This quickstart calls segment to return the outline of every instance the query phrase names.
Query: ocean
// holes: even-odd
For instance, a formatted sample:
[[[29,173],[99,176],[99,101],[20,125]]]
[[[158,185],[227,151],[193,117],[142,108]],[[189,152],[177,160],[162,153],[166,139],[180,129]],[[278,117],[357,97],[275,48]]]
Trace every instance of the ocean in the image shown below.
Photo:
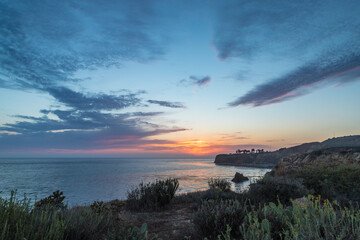
[[[38,200],[49,195],[58,189],[64,192],[67,203],[71,206],[87,204],[96,201],[106,201],[116,199],[126,199],[127,191],[133,188],[143,181],[148,182],[171,177],[179,179],[179,188],[178,193],[184,193],[208,189],[207,180],[211,177],[219,177],[224,178],[230,181],[237,171],[250,178],[250,180],[240,184],[232,184],[233,191],[242,191],[248,187],[250,183],[263,176],[263,175],[271,169],[254,168],[233,166],[220,166],[213,163],[214,159],[162,159],[128,158],[12,158],[4,158],[0,160],[0,197],[8,198],[12,190],[16,190],[18,198],[22,198],[24,194],[33,200]]]

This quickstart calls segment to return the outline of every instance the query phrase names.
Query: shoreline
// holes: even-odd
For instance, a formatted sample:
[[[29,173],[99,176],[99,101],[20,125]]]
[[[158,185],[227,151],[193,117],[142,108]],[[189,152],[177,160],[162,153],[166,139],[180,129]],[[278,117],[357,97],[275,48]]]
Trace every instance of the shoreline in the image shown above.
[[[215,165],[226,166],[234,166],[241,167],[258,168],[271,169],[277,165],[269,164],[257,164],[253,163],[255,164],[248,163],[250,164],[238,163],[215,163],[214,161]]]

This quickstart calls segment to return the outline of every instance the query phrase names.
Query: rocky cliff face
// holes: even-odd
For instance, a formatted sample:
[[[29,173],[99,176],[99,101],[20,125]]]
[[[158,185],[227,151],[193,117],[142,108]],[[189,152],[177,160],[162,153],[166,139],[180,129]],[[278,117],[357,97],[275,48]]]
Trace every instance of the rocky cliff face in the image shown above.
[[[236,165],[250,167],[257,167],[270,168],[274,167],[277,163],[279,158],[279,153],[277,152],[272,152],[266,153],[265,151],[265,153],[243,154],[221,154],[216,156],[215,161],[216,164],[225,165]]]
[[[216,164],[231,165],[236,165],[254,167],[261,167],[270,168],[276,166],[281,158],[292,158],[295,154],[294,158],[300,157],[307,154],[318,151],[322,149],[334,148],[345,147],[360,147],[360,135],[356,135],[354,136],[348,136],[329,139],[322,142],[316,142],[306,143],[296,146],[288,148],[282,148],[278,150],[273,152],[269,152],[249,154],[221,154],[216,156],[215,161]]]
[[[343,164],[360,164],[360,147],[334,147],[336,148],[331,148],[314,151],[310,153],[302,154],[297,154],[285,157],[280,160],[277,166],[272,169],[271,175],[278,176],[282,176],[290,174],[302,168],[306,167],[319,165],[320,166],[333,166]]]

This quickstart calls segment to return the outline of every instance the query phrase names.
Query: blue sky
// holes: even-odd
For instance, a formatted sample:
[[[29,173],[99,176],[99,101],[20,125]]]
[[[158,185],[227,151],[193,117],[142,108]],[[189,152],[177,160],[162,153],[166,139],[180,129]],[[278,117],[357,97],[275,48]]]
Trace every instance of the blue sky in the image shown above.
[[[358,106],[360,102],[360,16],[360,4],[356,1],[198,1],[101,1],[23,1],[12,1],[0,0],[0,156],[82,156],[95,155],[118,156],[183,156],[194,155],[205,156],[234,151],[238,148],[253,148],[275,149],[312,141],[322,141],[329,137],[360,134]]]

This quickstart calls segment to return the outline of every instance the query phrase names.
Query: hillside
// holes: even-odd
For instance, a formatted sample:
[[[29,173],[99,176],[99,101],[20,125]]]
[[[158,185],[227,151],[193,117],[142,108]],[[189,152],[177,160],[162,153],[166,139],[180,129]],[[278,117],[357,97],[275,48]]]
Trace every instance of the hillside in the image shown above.
[[[221,165],[234,165],[250,167],[259,167],[270,168],[276,166],[280,160],[280,159],[294,155],[300,154],[304,154],[323,149],[333,148],[350,147],[360,147],[360,135],[356,135],[352,136],[347,136],[328,139],[322,142],[316,142],[306,143],[292,147],[288,148],[282,148],[276,151],[270,152],[242,154],[221,154],[217,155],[215,159],[215,163]]]
[[[343,165],[360,164],[360,147],[333,147],[329,148],[326,148],[319,150],[314,151],[310,153],[296,154],[282,158],[277,165],[272,170],[272,176],[285,176],[304,168],[308,167],[317,166],[330,166]]]

